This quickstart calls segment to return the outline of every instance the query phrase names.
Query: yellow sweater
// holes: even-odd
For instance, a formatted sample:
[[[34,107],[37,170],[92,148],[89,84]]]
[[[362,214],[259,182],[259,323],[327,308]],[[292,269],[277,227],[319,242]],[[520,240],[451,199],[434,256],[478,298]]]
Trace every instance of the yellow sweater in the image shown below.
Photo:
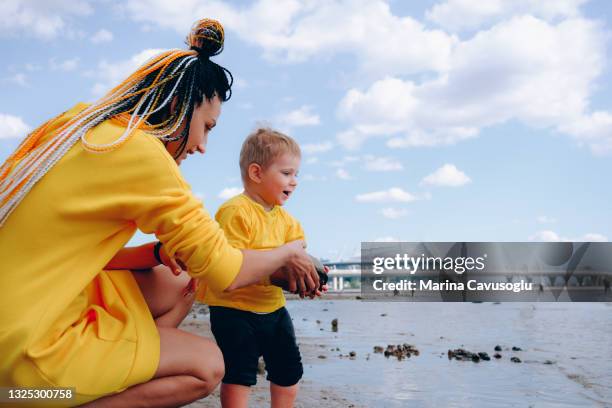
[[[69,404],[83,403],[149,380],[157,370],[159,359],[159,335],[143,297],[131,273],[127,271],[104,271],[103,267],[130,239],[137,228],[146,233],[155,233],[170,254],[182,260],[192,276],[201,278],[212,288],[222,290],[232,282],[242,264],[242,254],[228,244],[223,232],[193,195],[175,163],[160,141],[139,130],[125,145],[112,152],[101,154],[86,152],[78,142],[34,187],[0,229],[0,258],[3,262],[0,277],[0,386],[19,387],[76,387],[77,398]],[[117,138],[125,129],[112,121],[106,121],[91,131],[88,138],[97,143],[106,143]],[[80,103],[56,121],[49,130],[50,134],[87,105]]]
[[[262,206],[242,193],[224,203],[219,209],[215,218],[223,229],[228,240],[234,247],[242,249],[259,249],[263,250],[275,248],[289,242],[300,239],[304,239],[304,232],[299,222],[280,206],[274,206],[272,210],[266,211]],[[264,313],[272,312],[285,305],[285,298],[281,288],[268,284],[261,284],[253,285],[230,292],[223,292],[201,281],[198,290],[197,299],[202,302],[214,306],[223,306],[248,311]]]

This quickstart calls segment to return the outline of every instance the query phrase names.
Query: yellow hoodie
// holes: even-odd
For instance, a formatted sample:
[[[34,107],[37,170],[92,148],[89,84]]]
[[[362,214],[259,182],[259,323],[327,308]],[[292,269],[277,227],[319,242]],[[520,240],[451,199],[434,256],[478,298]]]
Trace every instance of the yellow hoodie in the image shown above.
[[[66,404],[80,404],[149,380],[155,373],[159,360],[159,334],[141,293],[130,271],[104,271],[104,266],[127,243],[138,228],[146,233],[155,233],[168,252],[184,262],[192,276],[201,278],[209,285],[221,291],[233,281],[242,264],[242,253],[228,244],[223,232],[193,195],[174,161],[159,140],[138,130],[126,144],[114,151],[102,154],[86,152],[78,142],[33,188],[0,229],[0,355],[0,387],[76,387],[77,398]],[[91,130],[88,139],[97,143],[108,143],[123,133],[125,129],[110,119]],[[48,131],[52,138],[53,131],[87,106],[79,104],[52,123]]]

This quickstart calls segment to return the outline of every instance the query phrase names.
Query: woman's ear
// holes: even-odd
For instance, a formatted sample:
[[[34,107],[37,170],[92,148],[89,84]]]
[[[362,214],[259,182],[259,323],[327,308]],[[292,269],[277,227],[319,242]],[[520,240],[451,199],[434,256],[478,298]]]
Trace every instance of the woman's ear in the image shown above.
[[[248,168],[248,174],[249,180],[250,180],[258,184],[261,183],[263,170],[261,166],[259,164],[255,163],[251,163]]]

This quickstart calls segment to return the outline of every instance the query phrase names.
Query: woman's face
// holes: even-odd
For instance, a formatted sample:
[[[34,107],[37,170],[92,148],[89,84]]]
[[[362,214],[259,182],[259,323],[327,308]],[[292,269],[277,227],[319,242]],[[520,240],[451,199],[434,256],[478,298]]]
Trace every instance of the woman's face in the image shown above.
[[[179,166],[188,155],[196,152],[205,153],[207,144],[208,134],[215,126],[221,110],[221,100],[215,95],[210,101],[205,98],[201,104],[194,109],[191,120],[187,143],[182,153],[175,160]],[[171,155],[175,157],[180,147],[182,140],[167,142],[166,148]],[[183,124],[172,136],[176,136],[181,133],[185,125]]]

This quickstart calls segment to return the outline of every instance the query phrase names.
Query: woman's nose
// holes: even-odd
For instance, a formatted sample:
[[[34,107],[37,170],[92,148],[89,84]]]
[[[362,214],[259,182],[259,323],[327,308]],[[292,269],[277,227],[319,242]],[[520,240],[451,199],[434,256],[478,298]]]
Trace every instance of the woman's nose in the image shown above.
[[[202,154],[204,154],[206,151],[206,147],[203,145],[201,144],[197,146],[196,149],[198,151]]]

